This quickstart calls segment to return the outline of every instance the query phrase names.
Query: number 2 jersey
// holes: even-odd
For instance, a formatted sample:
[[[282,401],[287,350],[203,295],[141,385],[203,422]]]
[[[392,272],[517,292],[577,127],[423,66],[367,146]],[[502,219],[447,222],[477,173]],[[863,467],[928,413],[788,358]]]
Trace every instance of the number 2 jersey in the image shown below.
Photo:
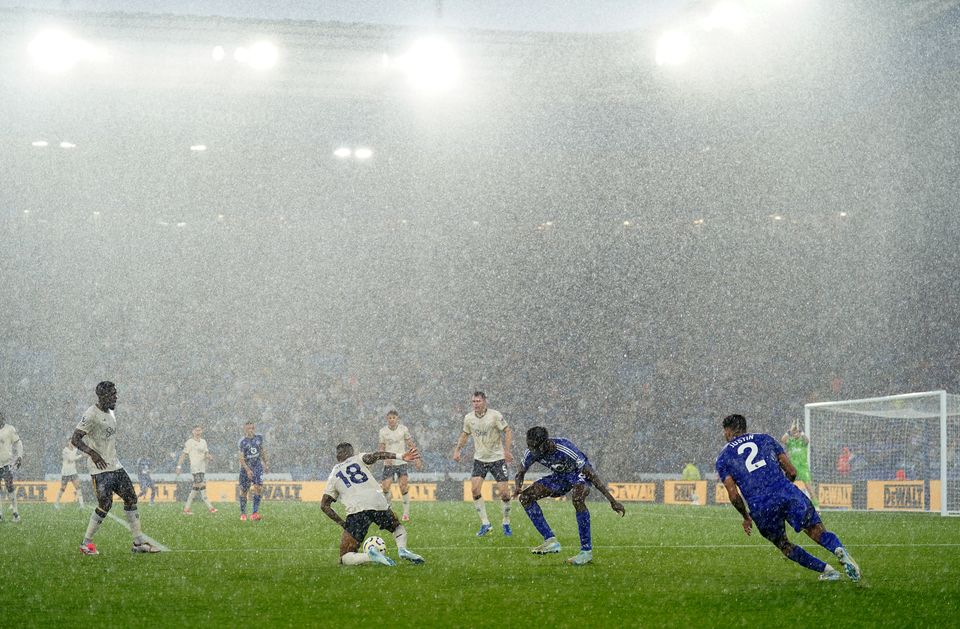
[[[716,469],[721,483],[728,475],[733,478],[752,512],[760,511],[779,502],[791,495],[795,488],[781,469],[778,457],[785,451],[779,442],[772,436],[760,433],[748,433],[739,436],[728,442],[717,458]]]
[[[357,454],[341,462],[334,466],[327,481],[324,493],[343,503],[347,515],[369,510],[380,511],[390,509],[389,504],[382,491],[381,487],[368,467],[362,460],[363,454]]]

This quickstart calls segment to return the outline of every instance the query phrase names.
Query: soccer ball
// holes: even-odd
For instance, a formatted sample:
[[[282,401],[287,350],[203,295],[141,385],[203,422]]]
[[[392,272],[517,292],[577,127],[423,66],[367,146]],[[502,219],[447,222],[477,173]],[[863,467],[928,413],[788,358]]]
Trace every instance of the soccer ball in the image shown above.
[[[379,553],[386,553],[386,544],[382,538],[377,536],[370,536],[362,543],[362,548],[365,553],[368,553],[371,548],[375,548]]]

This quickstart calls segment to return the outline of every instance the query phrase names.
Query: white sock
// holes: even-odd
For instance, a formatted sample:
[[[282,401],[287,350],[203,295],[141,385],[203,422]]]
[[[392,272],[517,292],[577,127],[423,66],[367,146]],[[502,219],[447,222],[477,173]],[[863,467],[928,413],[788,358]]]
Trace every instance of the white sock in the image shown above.
[[[395,530],[393,533],[395,539],[398,547],[398,549],[406,549],[407,545],[407,534],[406,530],[404,526],[400,525]]]
[[[475,508],[478,514],[483,525],[489,525],[490,523],[487,515],[485,503],[482,497],[474,501]]]
[[[510,525],[510,518],[511,502],[507,501],[502,501],[501,504],[503,519],[503,525]]]
[[[130,526],[130,530],[133,537],[133,542],[138,545],[144,542],[144,537],[141,531],[140,517],[137,508],[129,511],[125,510],[124,512]]]
[[[90,517],[88,525],[83,542],[85,544],[91,543],[95,534],[103,522],[104,518],[100,516],[98,512],[94,510]]]
[[[358,565],[371,562],[372,560],[370,556],[364,553],[352,552],[348,552],[341,556],[340,561],[342,565]]]
[[[184,509],[185,511],[190,509],[191,504],[195,497],[197,493],[197,491],[192,489],[189,494]]]
[[[55,500],[55,505],[59,506],[63,495],[64,491],[63,489],[60,489]]]
[[[76,492],[78,502],[80,507],[84,507],[84,502],[82,493],[80,489],[77,489]]]
[[[18,507],[16,490],[9,492],[8,496],[9,496],[12,502],[13,513],[18,513]]]
[[[403,508],[403,514],[409,516],[410,500],[409,493],[402,494]]]
[[[205,489],[204,490],[200,490],[200,496],[202,500],[206,505],[208,509],[212,509],[213,507],[207,495],[207,493]]]

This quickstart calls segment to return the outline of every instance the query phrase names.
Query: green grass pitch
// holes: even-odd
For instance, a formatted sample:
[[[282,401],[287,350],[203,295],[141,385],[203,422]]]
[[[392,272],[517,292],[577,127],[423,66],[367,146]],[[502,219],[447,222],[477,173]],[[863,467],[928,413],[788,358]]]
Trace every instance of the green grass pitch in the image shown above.
[[[23,505],[21,524],[10,523],[9,510],[0,528],[0,625],[11,627],[119,627],[210,626],[307,627],[311,626],[466,627],[733,627],[785,626],[956,627],[960,605],[960,519],[914,514],[826,512],[823,517],[861,564],[865,581],[818,582],[817,575],[786,560],[758,534],[746,538],[733,508],[627,504],[628,514],[621,520],[603,503],[593,503],[594,564],[578,568],[564,564],[579,548],[572,505],[547,501],[543,509],[564,547],[560,555],[533,557],[527,549],[541,541],[519,505],[513,509],[514,537],[506,538],[499,532],[499,505],[488,505],[496,529],[487,538],[474,537],[479,522],[469,503],[414,503],[408,528],[410,548],[426,557],[426,565],[341,567],[336,563],[339,529],[322,515],[317,504],[265,503],[262,522],[239,522],[236,505],[223,505],[219,514],[180,515],[180,505],[141,506],[144,531],[172,551],[150,556],[130,554],[130,534],[118,523],[107,519],[96,538],[101,556],[82,556],[77,549],[90,513],[70,504],[58,512],[48,505]],[[804,536],[791,536],[821,558],[832,558]],[[391,536],[383,535],[394,559],[397,551]],[[122,518],[121,504],[112,510]]]

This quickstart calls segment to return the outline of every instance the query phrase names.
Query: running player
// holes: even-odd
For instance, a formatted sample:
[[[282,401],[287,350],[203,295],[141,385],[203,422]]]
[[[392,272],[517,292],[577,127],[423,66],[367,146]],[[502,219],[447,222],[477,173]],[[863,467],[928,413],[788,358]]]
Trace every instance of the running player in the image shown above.
[[[0,411],[0,479],[5,485],[8,497],[12,505],[12,516],[13,522],[20,522],[17,499],[13,481],[13,468],[19,470],[22,464],[23,452],[23,445],[15,427],[6,423],[4,415]],[[0,498],[0,521],[2,521],[2,498]]]
[[[860,569],[835,534],[825,529],[817,512],[809,498],[792,483],[796,476],[796,470],[784,450],[774,437],[760,433],[747,433],[745,416],[734,414],[723,418],[723,431],[727,444],[717,458],[716,470],[727,491],[731,503],[743,517],[742,528],[750,536],[754,521],[761,535],[775,545],[788,558],[806,568],[820,573],[820,580],[837,580],[841,576],[834,568],[788,540],[783,521],[787,522],[798,532],[802,529],[811,539],[831,552],[837,557],[851,580],[859,581],[861,577]]]
[[[199,495],[210,513],[217,513],[217,509],[212,505],[207,495],[205,481],[206,465],[213,458],[209,451],[206,440],[202,438],[203,428],[199,425],[195,425],[191,432],[191,437],[187,439],[176,465],[176,475],[180,474],[185,457],[189,456],[192,478],[192,487],[183,510],[184,515],[192,515],[190,508],[195,497]]]
[[[399,416],[396,410],[391,410],[386,414],[387,426],[380,429],[378,436],[378,450],[392,453],[399,457],[406,451],[415,449],[415,444],[408,428],[403,424],[399,423]],[[390,490],[393,481],[398,479],[403,506],[402,521],[410,521],[409,512],[410,504],[407,466],[406,461],[402,459],[384,459],[381,481],[381,489],[389,502],[391,498]],[[418,472],[423,468],[422,459],[418,458],[413,461]]]
[[[71,441],[76,448],[89,456],[95,467],[91,472],[91,478],[98,505],[91,515],[85,535],[80,547],[82,553],[88,555],[100,554],[92,540],[112,506],[114,492],[124,501],[124,512],[133,537],[132,553],[157,553],[161,550],[147,541],[141,530],[140,517],[137,508],[137,497],[131,480],[119,460],[116,448],[116,437],[118,423],[114,412],[117,400],[117,391],[113,382],[103,381],[96,386],[98,402],[85,411],[72,437]]]
[[[72,483],[74,487],[78,503],[80,507],[84,506],[82,491],[78,479],[77,462],[84,458],[83,454],[79,452],[71,442],[69,442],[62,450],[61,485],[55,500],[55,508],[59,509],[61,506],[61,499],[68,483]]]
[[[802,490],[811,500],[815,507],[819,506],[809,468],[809,439],[800,428],[798,422],[794,421],[787,433],[782,436],[780,441],[784,446],[790,460],[796,470],[796,480],[803,482],[804,486]]]
[[[394,460],[398,456],[390,451],[355,455],[351,443],[339,443],[336,452],[337,463],[332,470],[327,482],[321,508],[326,515],[344,529],[340,544],[340,563],[344,565],[357,565],[372,562],[393,566],[395,562],[372,546],[366,553],[356,552],[367,532],[371,523],[375,523],[382,529],[392,533],[396,541],[400,558],[419,564],[425,563],[423,558],[407,549],[407,531],[396,517],[369,467],[379,460]],[[346,513],[346,520],[342,519],[330,505],[339,499],[343,501]],[[414,447],[400,457],[405,461],[416,461],[420,455]]]
[[[154,482],[151,477],[151,470],[152,462],[150,458],[146,457],[142,457],[137,460],[138,480],[140,487],[140,491],[138,494],[138,499],[146,496],[148,489],[151,492],[149,504],[154,505],[158,490]]]
[[[500,412],[487,408],[487,398],[483,391],[475,391],[472,398],[473,411],[464,416],[463,428],[454,449],[452,457],[454,461],[460,462],[461,452],[469,437],[473,436],[474,448],[474,464],[471,479],[471,489],[475,508],[481,520],[481,527],[476,535],[482,537],[492,530],[481,491],[483,481],[489,472],[498,483],[498,492],[502,505],[502,523],[504,536],[511,536],[510,513],[511,496],[508,485],[507,464],[514,463],[511,449],[512,431]]]
[[[541,498],[562,496],[572,491],[572,500],[575,511],[581,545],[581,552],[566,561],[574,565],[583,565],[592,562],[592,543],[589,511],[585,503],[592,483],[607,499],[613,510],[622,516],[626,513],[623,505],[615,499],[589,463],[587,456],[568,440],[559,438],[549,438],[547,429],[543,427],[533,427],[526,432],[527,449],[516,476],[514,494],[518,498],[536,529],[543,536],[544,542],[531,550],[535,554],[542,555],[560,552],[561,547],[545,518],[537,502]],[[534,462],[538,462],[551,470],[552,474],[538,480],[522,491],[524,475]]]
[[[239,452],[239,459],[241,467],[239,478],[241,521],[247,521],[246,509],[248,491],[253,494],[250,520],[257,521],[262,520],[259,511],[262,493],[263,477],[269,468],[265,450],[263,446],[264,438],[255,432],[255,424],[247,421],[244,425],[244,437],[238,442]]]

